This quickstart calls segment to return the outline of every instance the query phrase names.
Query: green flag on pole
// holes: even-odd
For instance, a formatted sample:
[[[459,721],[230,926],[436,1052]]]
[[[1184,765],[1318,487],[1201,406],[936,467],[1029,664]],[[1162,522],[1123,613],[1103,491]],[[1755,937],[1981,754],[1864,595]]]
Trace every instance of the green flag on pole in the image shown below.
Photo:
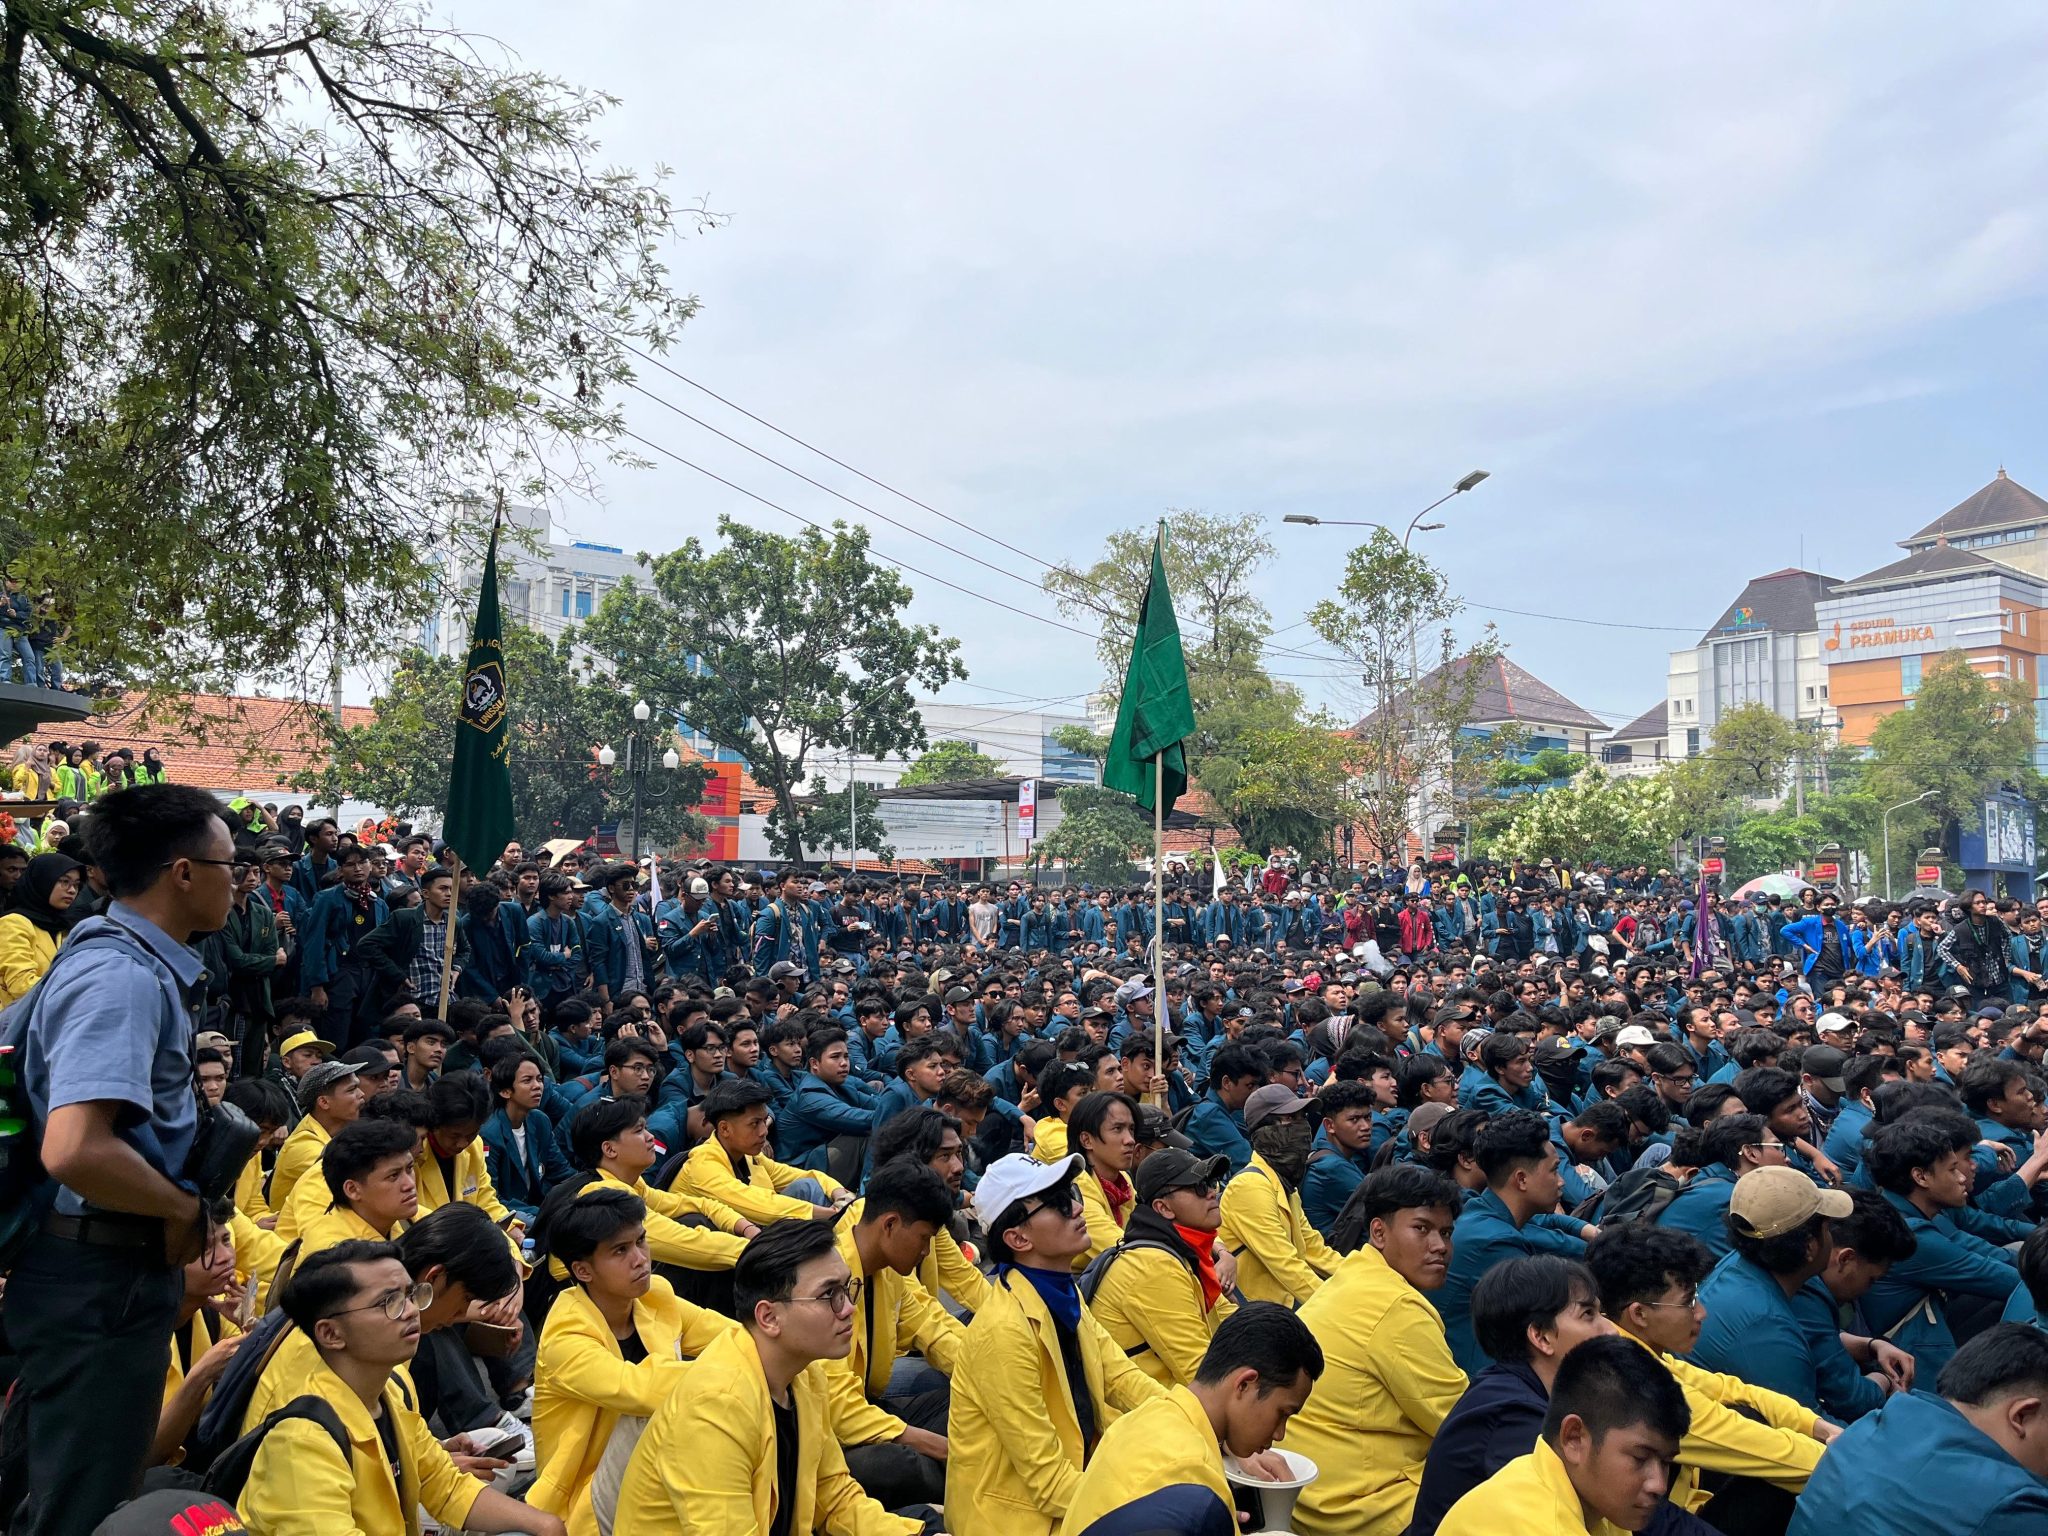
[[[1182,741],[1195,730],[1188,688],[1186,664],[1163,561],[1164,523],[1153,549],[1151,570],[1141,607],[1119,707],[1103,770],[1103,786],[1133,795],[1146,810],[1170,811],[1187,786],[1187,771]],[[1154,758],[1164,753],[1163,774],[1155,775]],[[1155,805],[1155,778],[1160,782],[1159,805]]]
[[[494,524],[481,582],[478,607],[470,643],[457,722],[444,834],[469,869],[488,869],[515,835],[509,768],[508,711],[497,572],[498,527]]]

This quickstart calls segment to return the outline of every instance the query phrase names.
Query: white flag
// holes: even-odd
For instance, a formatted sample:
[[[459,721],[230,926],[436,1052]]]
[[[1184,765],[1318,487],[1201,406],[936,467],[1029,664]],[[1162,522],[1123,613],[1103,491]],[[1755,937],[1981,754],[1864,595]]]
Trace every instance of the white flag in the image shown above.
[[[1224,865],[1220,854],[1212,849],[1213,865],[1213,882],[1212,899],[1219,900],[1225,887]]]

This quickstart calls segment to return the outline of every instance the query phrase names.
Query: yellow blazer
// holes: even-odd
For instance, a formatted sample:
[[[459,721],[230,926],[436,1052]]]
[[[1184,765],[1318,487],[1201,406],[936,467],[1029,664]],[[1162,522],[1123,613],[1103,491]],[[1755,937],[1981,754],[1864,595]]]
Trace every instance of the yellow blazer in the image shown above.
[[[1173,1254],[1154,1248],[1131,1248],[1111,1263],[1089,1308],[1107,1332],[1144,1373],[1165,1386],[1190,1385],[1202,1357],[1222,1320],[1237,1310],[1229,1294],[1220,1295],[1213,1309],[1205,1310],[1201,1281]]]
[[[1117,1243],[1122,1238],[1124,1222],[1114,1215],[1101,1181],[1091,1167],[1083,1172],[1075,1183],[1081,1198],[1090,1239],[1090,1247],[1073,1261],[1076,1272],[1084,1270],[1093,1259]],[[1122,1208],[1126,1218],[1135,1203],[1134,1195]]]
[[[829,1196],[843,1187],[823,1172],[780,1163],[763,1155],[746,1158],[748,1177],[744,1183],[736,1176],[730,1154],[712,1138],[694,1147],[674,1180],[676,1190],[723,1204],[760,1226],[787,1217],[809,1219],[813,1213],[810,1202],[779,1194],[792,1183],[805,1178],[815,1179]]]
[[[633,1309],[634,1328],[647,1353],[644,1361],[628,1364],[609,1325],[581,1285],[572,1285],[555,1296],[538,1343],[532,1420],[539,1470],[526,1502],[565,1519],[573,1536],[597,1536],[588,1489],[621,1416],[650,1417],[658,1410],[701,1353],[718,1335],[739,1330],[738,1323],[677,1297],[667,1281],[656,1275]]]
[[[1222,1196],[1220,1239],[1238,1261],[1238,1289],[1246,1300],[1265,1300],[1300,1306],[1312,1296],[1343,1259],[1306,1219],[1298,1190],[1289,1189],[1266,1161],[1255,1153],[1247,1167],[1229,1181]]]
[[[1221,1446],[1201,1404],[1185,1386],[1178,1386],[1118,1419],[1104,1435],[1079,1480],[1063,1525],[1064,1536],[1080,1536],[1098,1519],[1148,1495],[1170,1487],[1200,1485],[1216,1495],[1219,1516],[1235,1526],[1234,1499],[1224,1473]]]
[[[327,1430],[307,1419],[285,1419],[264,1438],[236,1508],[250,1530],[268,1536],[336,1536],[343,1532],[364,1536],[418,1536],[417,1506],[424,1505],[444,1528],[461,1529],[484,1484],[458,1469],[415,1409],[409,1382],[396,1375],[384,1387],[383,1409],[397,1428],[400,1467],[395,1481],[370,1409],[322,1363],[311,1371],[302,1390],[323,1398],[336,1412],[351,1439],[352,1453],[345,1461]]]
[[[968,1328],[965,1346],[953,1373],[945,1504],[947,1529],[954,1536],[1053,1536],[1069,1507],[1082,1471],[1084,1448],[1054,1321],[1031,1283],[1012,1270],[999,1274],[987,1303]],[[1078,1331],[1086,1388],[1097,1407],[1097,1427],[1105,1429],[1122,1413],[1164,1394],[1165,1389],[1137,1368],[1083,1306]]]
[[[60,945],[59,936],[47,932],[19,913],[0,914],[0,1007],[10,1004],[26,994],[49,969]]]
[[[933,1367],[951,1376],[967,1330],[913,1279],[886,1268],[876,1273],[864,1273],[853,1232],[857,1217],[850,1211],[835,1231],[837,1246],[853,1275],[862,1277],[873,1298],[864,1295],[855,1313],[852,1345],[846,1358],[823,1362],[831,1397],[833,1424],[842,1444],[860,1445],[892,1442],[906,1429],[906,1422],[875,1405],[871,1398],[885,1395],[896,1358],[914,1348]]]
[[[326,1208],[331,1198],[320,1169],[321,1156],[332,1136],[310,1113],[296,1124],[278,1151],[264,1196],[269,1208],[279,1214],[278,1235],[288,1242],[302,1223]],[[290,1201],[299,1183],[309,1176],[313,1181],[305,1199],[310,1200],[317,1193],[317,1203],[295,1214]]]
[[[622,1481],[613,1526],[619,1536],[767,1536],[774,1524],[779,1499],[774,1417],[765,1377],[751,1335],[739,1329],[716,1337],[691,1369],[684,1389],[672,1392],[647,1425]],[[835,1536],[915,1536],[919,1523],[894,1516],[866,1495],[847,1470],[837,1438],[829,1426],[828,1391],[821,1362],[813,1362],[790,1386],[798,1425],[797,1497],[789,1528],[800,1536],[823,1530]]]
[[[738,1224],[737,1214],[708,1202],[700,1202],[648,1187],[643,1178],[630,1185],[603,1169],[579,1192],[578,1199],[600,1188],[623,1189],[641,1198],[649,1210],[645,1222],[651,1255],[658,1261],[704,1272],[731,1270],[746,1242],[731,1229]],[[679,1219],[682,1214],[701,1214],[719,1224],[720,1231],[683,1225]],[[564,1269],[555,1278],[567,1279]]]

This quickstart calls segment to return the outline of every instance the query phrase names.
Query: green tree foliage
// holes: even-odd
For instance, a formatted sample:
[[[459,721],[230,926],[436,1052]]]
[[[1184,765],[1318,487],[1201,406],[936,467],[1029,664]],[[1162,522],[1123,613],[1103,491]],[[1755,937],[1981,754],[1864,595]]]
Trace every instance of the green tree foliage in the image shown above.
[[[1598,767],[1589,767],[1567,784],[1517,799],[1507,825],[1493,838],[1489,852],[1498,857],[1534,861],[1548,856],[1575,870],[1603,859],[1617,865],[1641,863],[1656,864],[1667,859],[1676,834],[1672,791],[1666,775],[1606,778]]]
[[[1004,768],[997,760],[958,740],[942,739],[908,766],[898,782],[906,787],[1001,776]]]
[[[1134,862],[1150,855],[1153,825],[1132,797],[1096,786],[1063,784],[1057,790],[1062,819],[1052,832],[1034,845],[1033,858],[1041,866],[1063,866],[1072,878],[1096,884],[1120,884],[1130,879]]]
[[[566,638],[553,641],[521,625],[506,626],[506,677],[512,739],[510,762],[515,821],[521,836],[532,841],[587,835],[597,826],[625,819],[632,803],[625,761],[634,697],[591,671]],[[454,717],[461,690],[463,662],[414,651],[400,658],[368,724],[340,729],[328,726],[329,761],[320,771],[301,777],[294,786],[326,804],[356,797],[402,814],[427,815],[442,812],[454,747]],[[642,804],[642,849],[670,850],[702,837],[707,824],[694,810],[703,800],[709,775],[702,763],[685,763],[674,771],[658,765],[666,746],[657,730],[641,729],[655,757]],[[619,762],[609,771],[597,764],[599,746],[612,745]]]
[[[1350,553],[1336,596],[1318,601],[1308,619],[1319,636],[1358,665],[1373,707],[1357,729],[1356,819],[1370,848],[1402,858],[1411,833],[1427,833],[1455,813],[1458,803],[1455,767],[1462,732],[1470,722],[1480,680],[1500,649],[1490,625],[1476,644],[1460,649],[1452,624],[1464,607],[1441,571],[1384,527]]]
[[[1176,508],[1169,512],[1165,565],[1187,652],[1191,694],[1201,715],[1199,692],[1203,671],[1257,663],[1258,650],[1272,632],[1270,613],[1250,594],[1257,570],[1275,552],[1258,513],[1226,516]],[[1156,526],[1112,532],[1099,559],[1085,568],[1064,562],[1044,572],[1043,585],[1064,614],[1100,624],[1098,652],[1113,695],[1120,687],[1139,609],[1149,575]]]
[[[1724,798],[1732,797],[1754,802],[1774,802],[1786,793],[1789,773],[1797,759],[1816,750],[1812,735],[1762,702],[1746,702],[1724,712],[1712,728],[1711,742],[1699,761],[1706,765],[1715,793]]]
[[[825,862],[850,862],[849,830],[857,832],[862,859],[893,863],[896,854],[880,812],[881,802],[872,785],[855,783],[850,827],[848,794],[843,790],[829,792],[822,777],[813,777],[806,795],[797,802],[794,836],[779,804],[768,809],[764,829],[771,849],[778,858],[800,863],[812,852]]]
[[[661,253],[673,230],[672,206],[655,185],[604,164],[592,131],[609,100],[520,67],[494,43],[445,30],[414,1],[0,1],[0,436],[0,502],[18,521],[15,565],[63,596],[69,669],[89,681],[182,691],[233,676],[324,680],[330,662],[387,657],[434,596],[430,553],[452,503],[479,485],[538,490],[588,482],[583,448],[615,439],[620,420],[606,395],[629,375],[629,345],[666,346],[693,307],[668,291]]]
[[[1987,676],[1971,666],[1966,653],[1952,650],[1924,668],[1922,684],[1910,707],[1885,716],[1874,728],[1860,783],[1878,805],[1891,806],[1932,790],[1930,800],[1901,809],[1889,819],[1896,868],[1900,849],[1947,841],[1956,832],[1978,828],[1982,794],[2008,784],[2038,800],[2039,778],[2031,765],[2034,745],[2034,703],[2031,691],[2016,679]]]
[[[933,691],[967,674],[957,658],[958,641],[902,619],[914,595],[897,570],[872,558],[866,530],[841,523],[786,538],[721,516],[716,549],[692,537],[673,552],[640,559],[649,569],[649,586],[628,581],[610,591],[582,637],[615,668],[620,684],[746,760],[755,778],[773,793],[779,828],[802,825],[798,797],[816,753],[853,747],[870,758],[925,746],[924,728],[908,683]]]

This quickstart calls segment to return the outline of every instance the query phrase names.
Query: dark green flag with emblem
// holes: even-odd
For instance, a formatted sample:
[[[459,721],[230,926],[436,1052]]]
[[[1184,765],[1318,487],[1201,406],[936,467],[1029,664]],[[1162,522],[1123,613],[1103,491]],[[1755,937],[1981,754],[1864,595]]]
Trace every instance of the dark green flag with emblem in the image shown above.
[[[469,648],[456,727],[451,777],[443,834],[469,868],[487,870],[515,835],[509,767],[508,705],[497,575],[498,527],[494,524],[481,582],[478,607]]]
[[[1133,795],[1146,810],[1155,810],[1155,788],[1161,789],[1162,815],[1171,811],[1188,784],[1183,739],[1195,731],[1185,660],[1163,561],[1163,522],[1153,550],[1151,571],[1138,616],[1128,668],[1102,775],[1103,786]],[[1163,756],[1163,763],[1155,767],[1154,758]]]

